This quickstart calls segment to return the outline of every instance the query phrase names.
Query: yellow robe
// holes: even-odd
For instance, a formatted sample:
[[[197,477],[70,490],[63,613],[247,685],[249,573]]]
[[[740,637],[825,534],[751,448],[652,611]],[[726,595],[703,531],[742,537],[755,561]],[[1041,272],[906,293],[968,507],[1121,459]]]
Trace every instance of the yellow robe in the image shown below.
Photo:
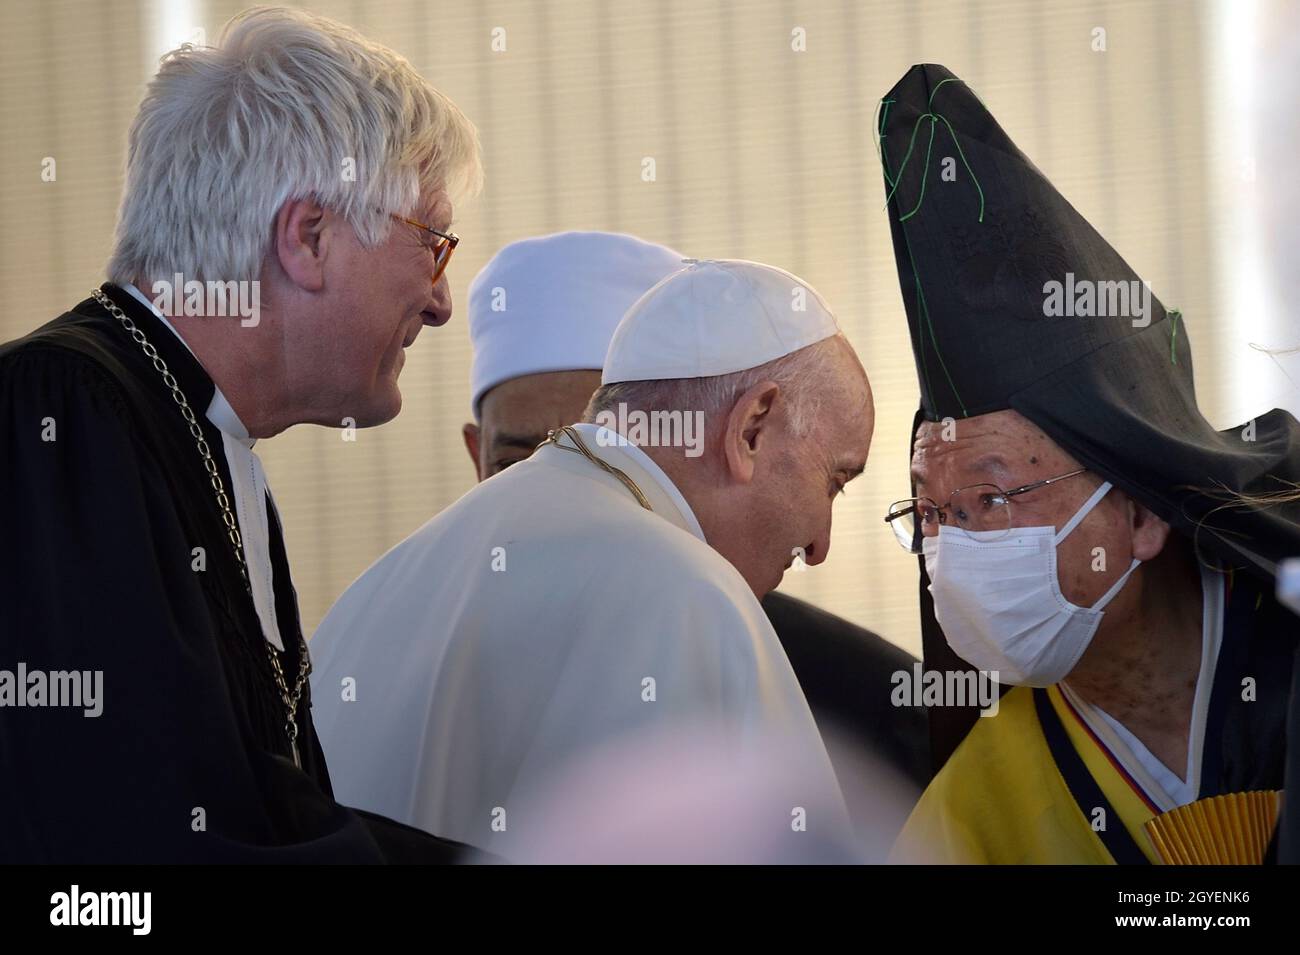
[[[1036,712],[1032,688],[1016,687],[1001,698],[997,715],[980,719],[925,791],[894,846],[890,861],[909,863],[1024,864],[1114,864],[1114,859],[1074,798],[1056,764]],[[1120,819],[1105,818],[1105,825],[1124,825],[1149,861],[1159,861],[1153,846],[1141,826],[1155,814],[1127,782],[1064,701],[1058,687],[1051,686],[1047,693],[1073,747]]]

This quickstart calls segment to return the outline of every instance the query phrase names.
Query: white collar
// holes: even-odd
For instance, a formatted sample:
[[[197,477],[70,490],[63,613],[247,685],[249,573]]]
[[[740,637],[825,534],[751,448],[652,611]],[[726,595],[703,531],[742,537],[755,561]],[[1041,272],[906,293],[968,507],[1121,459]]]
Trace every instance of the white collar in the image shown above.
[[[206,412],[208,419],[223,432],[250,449],[255,445],[256,439],[251,438],[248,431],[219,387],[214,384],[214,394]],[[124,283],[121,287],[139,301],[151,310],[154,315],[184,346],[198,360],[192,349],[163,313],[133,283]]]
[[[1202,566],[1201,579],[1203,601],[1202,651],[1189,729],[1187,762],[1183,776],[1172,771],[1120,722],[1099,708],[1082,699],[1064,681],[1058,685],[1063,694],[1110,752],[1142,787],[1161,811],[1168,811],[1195,800],[1200,790],[1205,734],[1218,657],[1222,641],[1225,603],[1224,574]]]
[[[628,474],[649,500],[655,512],[676,526],[707,543],[702,528],[687,501],[668,476],[645,452],[615,431],[590,423],[578,423],[573,426],[584,439],[592,453]],[[557,451],[553,459],[556,463],[565,462],[573,455]],[[591,468],[603,474],[589,462],[574,462],[585,469]]]
[[[230,494],[242,541],[251,595],[264,638],[279,650],[284,651],[284,641],[278,624],[270,543],[268,507],[275,508],[261,463],[252,449],[255,442],[224,395],[214,382],[214,393],[206,413],[207,417],[222,433],[222,448],[231,476]],[[151,310],[164,326],[182,342],[193,356],[193,351],[159,309],[130,283],[121,287]]]

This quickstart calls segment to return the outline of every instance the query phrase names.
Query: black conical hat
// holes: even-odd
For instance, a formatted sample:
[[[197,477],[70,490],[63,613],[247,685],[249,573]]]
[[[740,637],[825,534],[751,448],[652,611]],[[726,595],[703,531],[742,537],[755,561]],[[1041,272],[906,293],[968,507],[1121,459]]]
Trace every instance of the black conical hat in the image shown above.
[[[1144,315],[1147,289],[1135,272],[1022,153],[968,86],[941,65],[915,65],[881,101],[877,128],[896,261],[921,391],[921,416],[934,421],[1014,408],[1082,462],[1196,540],[1200,549],[1271,577],[1282,557],[1300,555],[1300,505],[1243,506],[1239,496],[1280,492],[1300,478],[1300,427],[1287,412],[1273,411],[1245,427],[1217,433],[1199,412],[1194,392],[1190,344],[1180,316],[1151,296]]]

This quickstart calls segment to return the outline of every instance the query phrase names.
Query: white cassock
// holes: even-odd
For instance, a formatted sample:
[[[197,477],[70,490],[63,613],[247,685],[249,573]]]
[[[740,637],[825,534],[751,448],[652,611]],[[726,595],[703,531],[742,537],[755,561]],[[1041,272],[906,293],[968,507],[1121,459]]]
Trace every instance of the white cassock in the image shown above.
[[[551,444],[475,488],[381,558],[340,597],[313,637],[313,713],[338,801],[388,816],[442,836],[492,851],[503,826],[516,833],[544,825],[538,795],[564,766],[632,733],[688,740],[703,727],[723,741],[720,757],[750,762],[768,755],[788,767],[789,803],[772,815],[774,825],[791,830],[792,806],[807,807],[806,831],[835,840],[844,824],[842,796],[806,701],[762,607],[735,568],[705,543],[699,523],[669,478],[642,450],[593,425],[575,425],[592,452],[632,477],[654,509],[646,511],[622,482],[580,454]],[[635,782],[650,789],[675,782],[661,776]]]

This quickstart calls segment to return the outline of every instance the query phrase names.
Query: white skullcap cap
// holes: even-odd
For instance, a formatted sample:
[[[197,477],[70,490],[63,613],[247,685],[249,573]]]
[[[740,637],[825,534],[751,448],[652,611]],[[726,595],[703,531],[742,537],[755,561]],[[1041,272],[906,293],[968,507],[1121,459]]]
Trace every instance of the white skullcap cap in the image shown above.
[[[602,367],[612,332],[630,305],[665,276],[682,268],[683,257],[675,250],[628,235],[604,232],[567,232],[515,241],[501,249],[476,276],[469,289],[469,325],[473,354],[471,370],[472,412],[477,421],[482,395],[498,384],[523,375],[566,370],[597,370]]]
[[[801,279],[779,268],[741,260],[689,260],[689,264],[647,291],[628,311],[615,331],[603,366],[602,383],[710,377],[751,369],[838,334],[840,329],[825,300]]]

